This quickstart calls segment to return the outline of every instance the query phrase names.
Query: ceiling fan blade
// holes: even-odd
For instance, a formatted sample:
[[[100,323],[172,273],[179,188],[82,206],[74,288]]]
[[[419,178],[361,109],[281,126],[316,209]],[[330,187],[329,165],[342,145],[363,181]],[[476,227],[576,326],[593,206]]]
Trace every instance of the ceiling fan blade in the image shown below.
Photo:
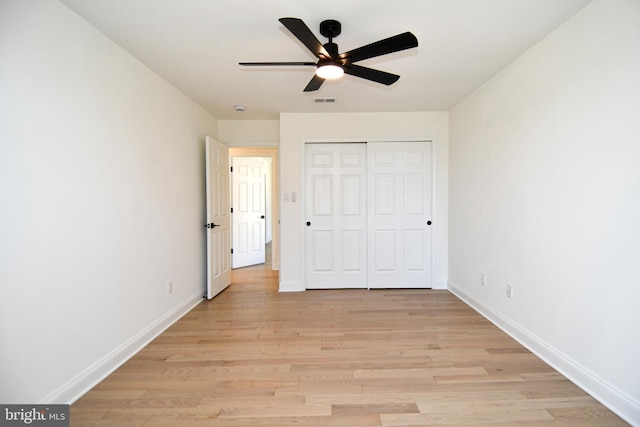
[[[353,64],[349,64],[344,66],[343,67],[345,73],[351,75],[369,80],[386,85],[390,85],[397,81],[401,76],[394,74],[374,69]]]
[[[404,50],[418,46],[418,40],[410,31],[360,47],[345,53],[340,54],[340,58],[347,59],[351,62],[355,62],[370,58]]]
[[[279,21],[297,38],[317,57],[331,58],[331,57],[324,47],[303,21],[297,18],[280,18]]]
[[[314,76],[304,89],[304,92],[316,91],[320,88],[324,81],[324,79],[314,74]]]
[[[239,65],[246,66],[314,66],[317,64],[314,62],[240,62]]]

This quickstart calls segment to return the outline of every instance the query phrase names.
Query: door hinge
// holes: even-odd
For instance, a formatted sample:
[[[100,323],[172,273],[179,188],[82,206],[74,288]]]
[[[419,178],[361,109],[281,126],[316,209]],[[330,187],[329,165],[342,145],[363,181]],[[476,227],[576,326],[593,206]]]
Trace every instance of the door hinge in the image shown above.
[[[233,254],[233,248],[231,248],[231,254]]]
[[[233,207],[231,207],[230,210],[231,213],[233,213]]]
[[[233,172],[233,166],[230,167],[230,172]]]

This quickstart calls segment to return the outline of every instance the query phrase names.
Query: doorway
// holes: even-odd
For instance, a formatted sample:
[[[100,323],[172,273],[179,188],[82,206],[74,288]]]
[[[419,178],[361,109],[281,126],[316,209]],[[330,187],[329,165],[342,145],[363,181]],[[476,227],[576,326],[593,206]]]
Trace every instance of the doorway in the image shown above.
[[[266,244],[272,239],[266,234],[267,226],[267,218],[271,222],[271,212],[266,203],[271,197],[270,181],[271,167],[269,158],[255,157],[231,157],[232,209],[232,267],[236,268],[265,263],[266,255]]]
[[[232,160],[235,158],[260,158],[267,162],[268,171],[265,184],[266,192],[266,196],[264,204],[266,208],[264,221],[265,225],[264,240],[267,245],[270,253],[270,257],[265,255],[265,262],[268,268],[274,270],[279,270],[280,255],[279,252],[279,196],[278,173],[278,147],[229,147],[229,155]],[[232,187],[232,200],[236,197]]]

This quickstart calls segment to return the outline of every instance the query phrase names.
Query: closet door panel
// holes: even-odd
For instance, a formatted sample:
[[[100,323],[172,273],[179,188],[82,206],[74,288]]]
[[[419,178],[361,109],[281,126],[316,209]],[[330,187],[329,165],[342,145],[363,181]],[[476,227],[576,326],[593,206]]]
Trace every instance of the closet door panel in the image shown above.
[[[305,144],[305,246],[304,250],[305,262],[305,285],[307,289],[332,288],[365,288],[367,284],[367,241],[366,170],[367,164],[366,143],[344,143],[340,144]]]
[[[430,288],[432,279],[432,234],[431,230],[432,200],[432,148],[430,142],[373,142],[367,144],[369,164],[368,173],[368,207],[369,264],[368,285],[372,288],[406,288],[411,287]]]

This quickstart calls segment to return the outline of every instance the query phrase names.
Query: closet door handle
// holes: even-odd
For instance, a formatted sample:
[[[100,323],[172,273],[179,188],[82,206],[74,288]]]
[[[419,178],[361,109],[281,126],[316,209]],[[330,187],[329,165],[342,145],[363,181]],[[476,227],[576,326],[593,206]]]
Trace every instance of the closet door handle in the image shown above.
[[[306,224],[308,226],[312,225],[311,224],[311,222],[307,221]]]

